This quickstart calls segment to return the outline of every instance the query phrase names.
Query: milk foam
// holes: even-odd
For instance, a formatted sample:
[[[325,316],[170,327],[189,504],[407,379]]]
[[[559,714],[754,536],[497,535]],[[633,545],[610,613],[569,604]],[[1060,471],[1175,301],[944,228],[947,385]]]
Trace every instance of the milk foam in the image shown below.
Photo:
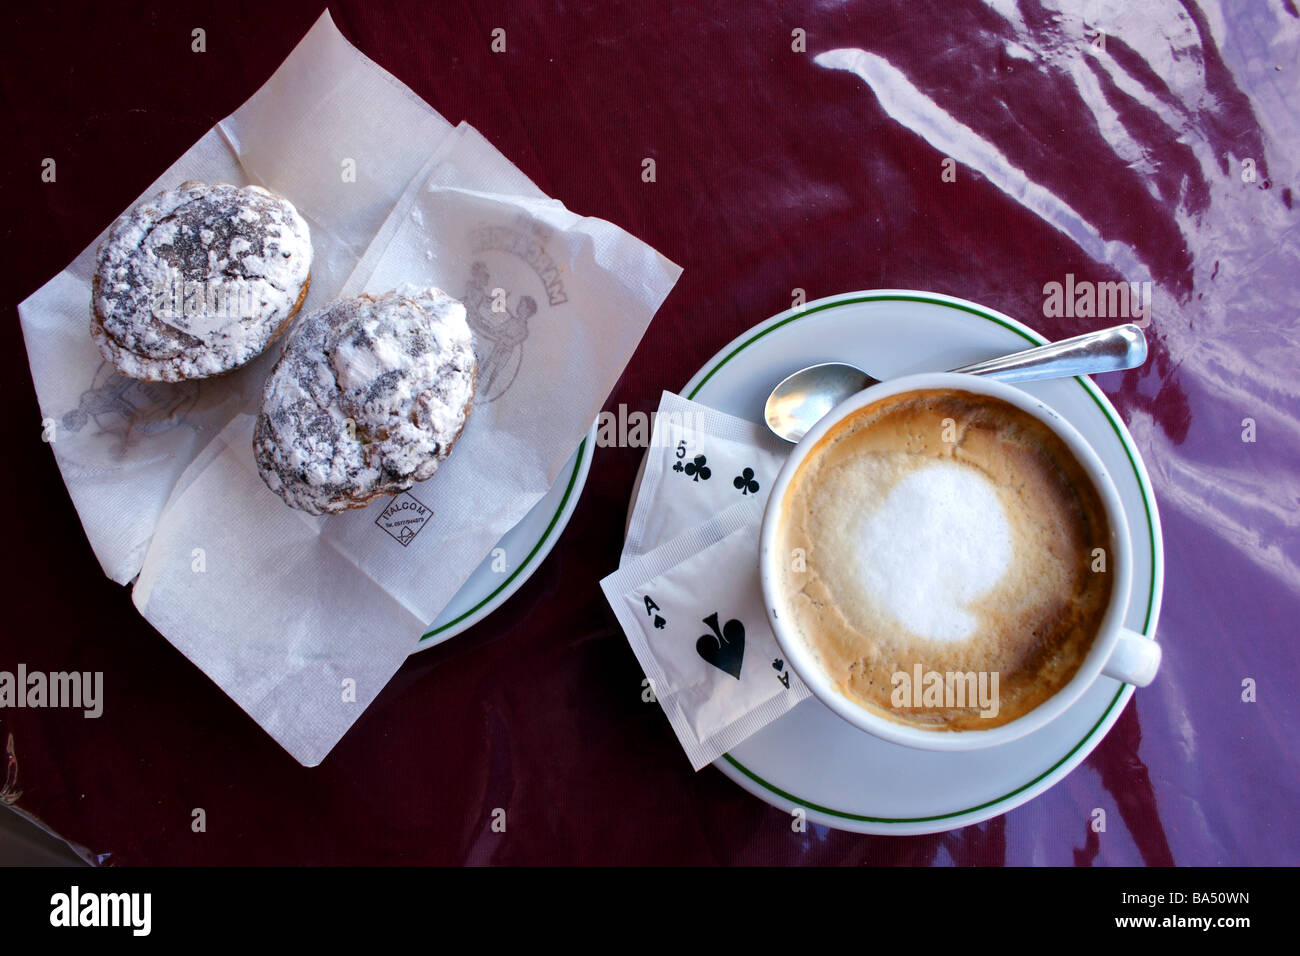
[[[949,462],[937,462],[907,474],[896,483],[877,508],[863,519],[859,531],[859,566],[862,586],[870,597],[916,635],[936,641],[955,642],[971,638],[979,622],[968,606],[995,586],[1011,565],[1013,551],[1011,527],[994,487],[974,468]]]
[[[781,569],[786,618],[811,649],[818,665],[846,696],[895,721],[931,729],[964,730],[1002,725],[1039,705],[1070,680],[1088,651],[1111,596],[1111,577],[1092,569],[1092,552],[1109,539],[1104,507],[1090,479],[1059,437],[1037,419],[998,398],[935,388],[888,397],[846,418],[821,440],[795,474],[787,492],[778,547],[792,557]],[[999,705],[997,717],[986,717],[968,707],[898,708],[893,699],[896,675],[919,666],[926,672],[997,672]]]

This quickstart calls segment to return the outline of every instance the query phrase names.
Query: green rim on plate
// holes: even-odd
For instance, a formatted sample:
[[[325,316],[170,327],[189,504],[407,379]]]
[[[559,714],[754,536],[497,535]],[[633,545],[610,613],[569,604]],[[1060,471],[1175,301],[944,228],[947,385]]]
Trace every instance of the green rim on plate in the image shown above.
[[[740,772],[770,792],[804,808],[842,819],[874,823],[899,824],[924,823],[960,817],[993,807],[1029,789],[1054,773],[1090,741],[1114,710],[1129,686],[1122,683],[1107,708],[1088,732],[1064,756],[1045,771],[1024,784],[999,797],[962,810],[930,816],[897,818],[868,816],[837,810],[804,800],[770,783],[728,754],[722,757]],[[686,397],[692,400],[714,374],[742,351],[771,332],[815,313],[843,306],[873,301],[908,301],[941,306],[969,313],[1008,329],[1035,345],[1045,344],[1047,340],[1033,335],[995,315],[965,304],[925,296],[885,293],[843,299],[804,309],[770,325],[744,341],[715,364]],[[1159,560],[1148,484],[1144,480],[1122,426],[1101,398],[1096,385],[1077,376],[1076,380],[1098,407],[1111,425],[1133,469],[1145,510],[1152,557],[1151,579],[1147,597],[1148,605],[1142,631],[1149,636],[1155,605],[1155,590]]]
[[[421,643],[448,630],[473,615],[504,591],[518,575],[527,569],[544,544],[548,541],[574,490],[578,476],[582,470],[584,455],[588,439],[584,438],[577,449],[574,466],[569,478],[565,491],[547,527],[524,560],[498,587],[472,607],[452,620],[424,634],[417,643]]]

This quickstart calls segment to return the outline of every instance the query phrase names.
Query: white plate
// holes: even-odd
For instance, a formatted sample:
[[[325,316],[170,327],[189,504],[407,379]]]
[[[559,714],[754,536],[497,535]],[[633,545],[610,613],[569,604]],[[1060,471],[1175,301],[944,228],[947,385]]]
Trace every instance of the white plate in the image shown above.
[[[922,752],[883,742],[852,727],[812,697],[717,761],[716,766],[745,789],[784,811],[802,807],[811,821],[848,831],[899,835],[938,832],[980,822],[1021,805],[1056,784],[1088,756],[1117,719],[1135,689],[1103,676],[1063,715],[1039,731],[1006,745],[967,753]],[[803,366],[833,360],[850,362],[883,379],[916,372],[945,370],[1047,341],[1017,321],[975,303],[937,294],[902,290],[879,290],[828,297],[773,317],[728,344],[687,383],[680,394],[732,414],[762,423],[764,402],[773,384]],[[1134,557],[1133,587],[1126,625],[1154,637],[1160,607],[1163,560],[1159,519],[1147,472],[1118,413],[1091,381],[1077,378],[1020,385],[1055,408],[1088,439],[1115,481],[1129,521]]]
[[[461,633],[489,615],[519,589],[537,569],[560,537],[576,507],[587,478],[595,449],[597,426],[594,422],[591,429],[548,492],[497,544],[507,555],[526,554],[521,564],[502,572],[493,570],[491,554],[476,568],[419,641],[411,653],[428,649]]]

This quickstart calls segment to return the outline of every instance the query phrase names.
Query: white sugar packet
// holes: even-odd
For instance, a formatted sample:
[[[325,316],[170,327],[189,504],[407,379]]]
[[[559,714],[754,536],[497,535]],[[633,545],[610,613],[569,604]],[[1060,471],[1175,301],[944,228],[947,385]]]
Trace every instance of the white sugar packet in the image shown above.
[[[185,180],[259,184],[290,199],[310,223],[314,252],[306,313],[341,295],[415,282],[435,284],[466,301],[480,362],[479,398],[453,454],[432,479],[399,496],[343,516],[313,517],[290,509],[261,482],[252,460],[251,433],[262,385],[280,348],[226,377],[174,385],[135,382],[113,373],[88,335],[90,280],[101,235],[73,263],[18,307],[46,433],[92,547],[109,577],[123,584],[138,576],[133,597],[142,614],[210,676],[292,755],[307,766],[319,763],[406,658],[422,632],[506,530],[544,494],[598,412],[657,308],[681,269],[611,224],[575,216],[540,192],[517,168],[466,125],[455,129],[411,91],[345,41],[325,12],[263,88],[206,135],[140,196],[141,200]]]
[[[620,561],[645,553],[744,498],[764,502],[790,448],[764,426],[722,412],[664,390],[654,421],[650,442]]]
[[[695,771],[712,762],[808,697],[810,692],[784,660],[765,613],[757,561],[757,537],[762,515],[762,501],[754,497],[734,504],[646,554],[628,558],[618,570],[601,581],[601,587]]]

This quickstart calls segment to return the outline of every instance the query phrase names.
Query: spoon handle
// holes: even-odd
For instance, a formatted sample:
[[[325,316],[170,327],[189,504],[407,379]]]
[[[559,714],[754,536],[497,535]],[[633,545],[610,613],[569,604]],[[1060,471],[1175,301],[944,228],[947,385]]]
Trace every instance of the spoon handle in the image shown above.
[[[1019,382],[1053,378],[1063,378],[1133,368],[1143,364],[1147,355],[1147,346],[1143,330],[1136,325],[1127,324],[1082,335],[952,370],[956,372],[986,376],[1006,382]]]

